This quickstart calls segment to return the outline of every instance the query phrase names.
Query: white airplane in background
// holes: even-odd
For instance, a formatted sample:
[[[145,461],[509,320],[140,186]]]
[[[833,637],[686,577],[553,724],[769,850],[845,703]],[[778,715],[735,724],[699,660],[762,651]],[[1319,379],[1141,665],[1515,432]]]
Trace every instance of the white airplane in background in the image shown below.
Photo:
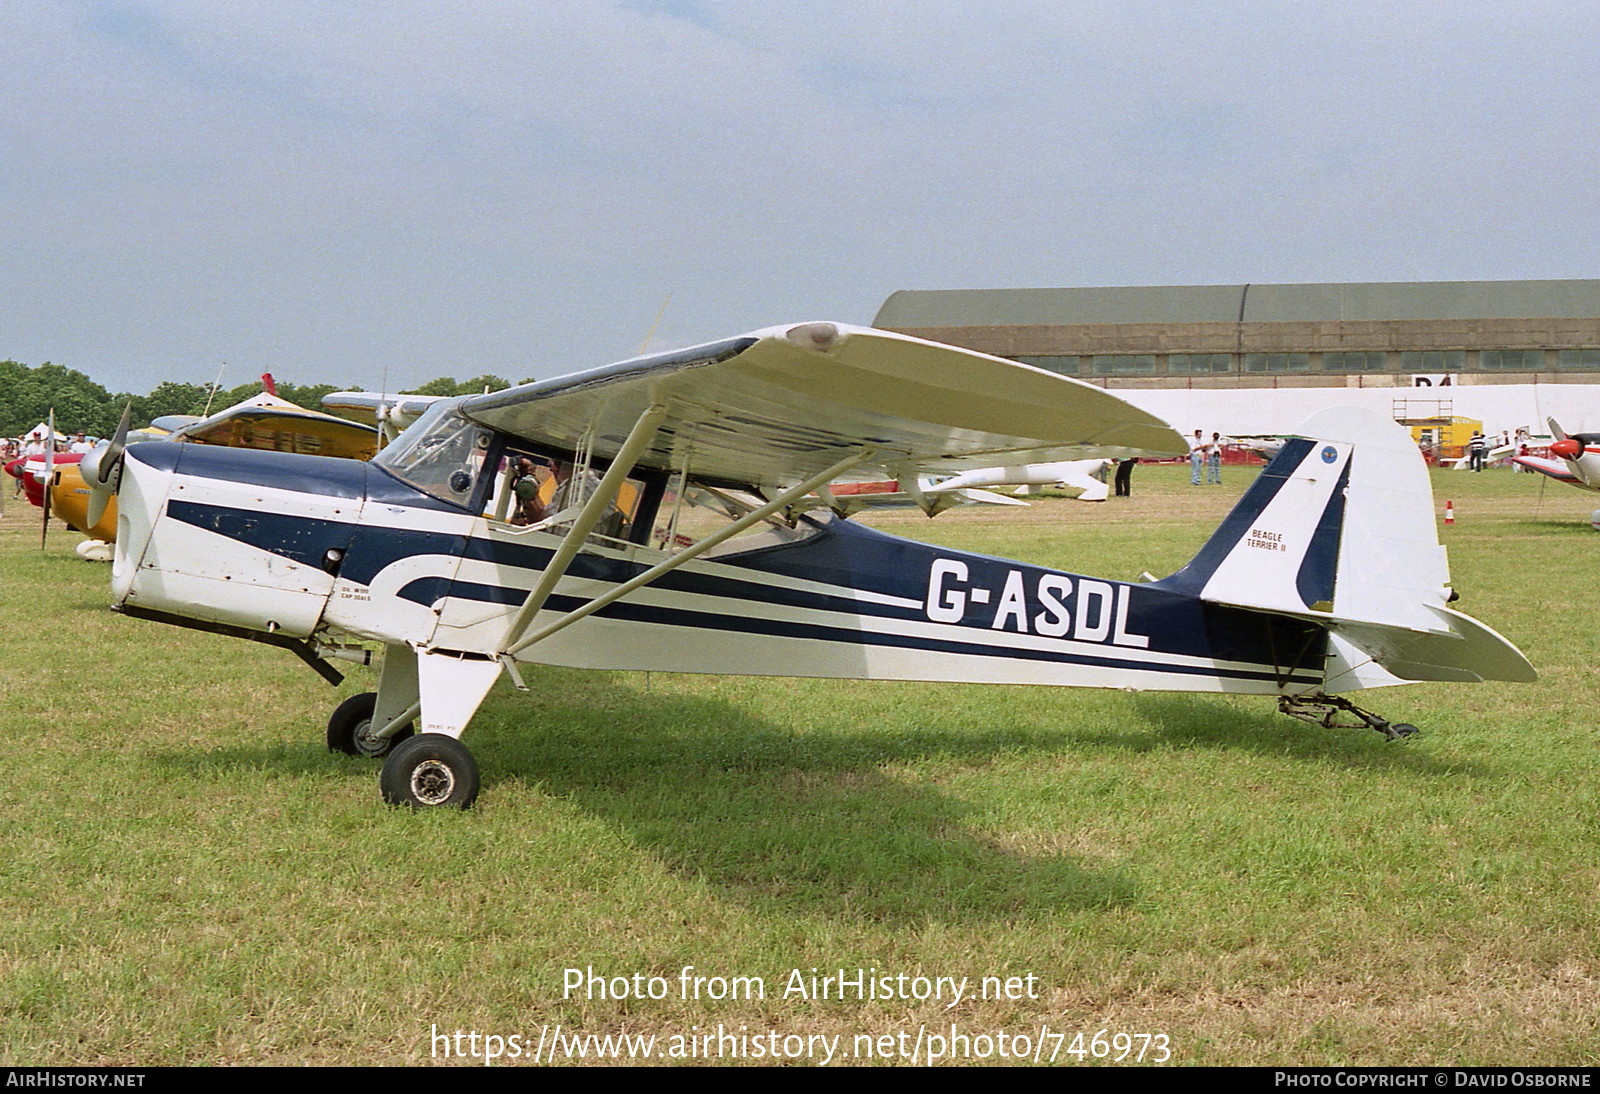
[[[1282,449],[1289,438],[1285,435],[1233,435],[1231,439],[1236,442],[1244,445],[1257,455],[1268,461],[1274,458]]]
[[[895,480],[855,482],[838,482],[819,486],[816,491],[797,501],[790,511],[794,514],[825,508],[843,519],[867,510],[921,508],[930,518],[957,506],[975,505],[1028,506],[1026,502],[979,489],[937,489],[925,476],[905,483]]]
[[[1517,445],[1509,442],[1491,447],[1486,446],[1483,459],[1485,466],[1514,456],[1517,450]],[[1471,455],[1467,454],[1450,461],[1449,467],[1456,470],[1468,470],[1471,466]]]
[[[120,492],[122,528],[112,574],[113,607],[126,615],[256,640],[289,649],[336,682],[329,658],[367,663],[369,642],[383,645],[376,690],[344,701],[326,726],[331,749],[380,758],[383,799],[412,807],[466,807],[479,793],[478,765],[459,738],[501,674],[522,690],[522,665],[884,680],[1027,684],[1270,695],[1284,712],[1322,725],[1368,726],[1392,737],[1415,731],[1358,708],[1343,693],[1413,681],[1533,680],[1534,672],[1517,648],[1453,608],[1446,554],[1437,539],[1427,473],[1406,430],[1368,411],[1337,409],[1317,414],[1261,475],[1188,566],[1157,582],[1100,579],[908,540],[797,506],[834,483],[872,478],[903,483],[980,468],[1078,458],[1183,455],[1188,447],[1170,427],[1103,389],[1010,361],[869,328],[804,322],[482,395],[437,400],[371,463],[204,445],[111,444],[86,457],[85,479]]]
[[[973,469],[935,483],[920,486],[925,493],[931,494],[985,487],[1013,485],[1023,487],[1048,486],[1058,484],[1080,491],[1076,500],[1089,502],[1106,500],[1109,490],[1107,482],[1094,476],[1110,463],[1106,458],[1022,464]]]

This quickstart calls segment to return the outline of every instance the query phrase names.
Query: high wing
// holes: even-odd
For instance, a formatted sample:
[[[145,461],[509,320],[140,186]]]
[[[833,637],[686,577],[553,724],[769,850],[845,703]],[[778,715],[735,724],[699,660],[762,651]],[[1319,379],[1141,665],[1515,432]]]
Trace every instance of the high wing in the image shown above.
[[[178,427],[172,433],[171,440],[220,445],[227,447],[245,447],[370,460],[377,447],[378,429],[303,407],[268,393],[261,393],[209,416]]]
[[[696,478],[774,487],[824,472],[850,454],[871,451],[854,476],[899,478],[985,466],[1087,457],[1170,456],[1187,452],[1183,439],[1165,423],[1100,388],[1019,363],[884,331],[829,323],[809,323],[765,329],[748,335],[462,399],[458,411],[474,421],[536,443],[611,460],[648,409],[660,407],[660,426],[637,456],[637,467],[687,471]]]

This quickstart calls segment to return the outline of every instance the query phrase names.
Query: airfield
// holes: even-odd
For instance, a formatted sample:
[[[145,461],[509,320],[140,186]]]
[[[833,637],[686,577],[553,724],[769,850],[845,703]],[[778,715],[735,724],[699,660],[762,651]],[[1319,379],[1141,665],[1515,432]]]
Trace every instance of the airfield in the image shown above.
[[[472,812],[405,813],[379,803],[373,763],[327,752],[322,729],[336,701],[371,686],[359,669],[336,692],[282,650],[118,617],[106,610],[108,567],[79,561],[58,524],[41,552],[37,510],[8,497],[0,524],[6,846],[0,861],[0,1035],[6,1064],[483,1064],[457,1051],[499,1037],[502,1063],[611,1063],[654,1037],[650,1062],[773,1063],[894,1063],[1270,1065],[1593,1065],[1600,1062],[1600,952],[1596,946],[1600,670],[1587,634],[1600,614],[1592,493],[1501,470],[1432,473],[1438,514],[1451,499],[1458,522],[1441,530],[1463,609],[1517,642],[1542,675],[1537,684],[1417,685],[1365,693],[1362,704],[1423,733],[1394,743],[1369,730],[1323,730],[1277,715],[1271,700],[1051,689],[529,670],[530,698],[498,684],[469,732],[489,792]],[[1228,466],[1223,487],[1190,487],[1187,464],[1138,468],[1131,500],[1087,505],[1049,497],[1029,507],[861,518],[894,533],[1115,579],[1172,572],[1196,551],[1254,475]],[[917,978],[996,982],[998,998],[918,997]],[[886,993],[789,991],[844,972]]]

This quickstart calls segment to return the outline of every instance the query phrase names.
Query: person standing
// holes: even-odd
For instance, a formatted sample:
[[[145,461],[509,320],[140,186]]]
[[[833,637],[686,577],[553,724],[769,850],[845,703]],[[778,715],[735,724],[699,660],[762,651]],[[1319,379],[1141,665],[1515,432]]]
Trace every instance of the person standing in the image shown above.
[[[1203,438],[1202,430],[1195,429],[1190,452],[1191,476],[1191,485],[1202,485],[1201,473],[1207,454],[1207,446]]]
[[[1118,460],[1114,480],[1114,489],[1116,497],[1131,497],[1131,476],[1134,466],[1138,463],[1137,458],[1130,457],[1125,459]]]
[[[1468,445],[1469,463],[1470,469],[1474,472],[1482,472],[1484,465],[1486,446],[1486,442],[1481,432],[1475,432]]]
[[[1221,470],[1222,444],[1219,432],[1213,432],[1208,452],[1208,467],[1207,484],[1221,484]]]

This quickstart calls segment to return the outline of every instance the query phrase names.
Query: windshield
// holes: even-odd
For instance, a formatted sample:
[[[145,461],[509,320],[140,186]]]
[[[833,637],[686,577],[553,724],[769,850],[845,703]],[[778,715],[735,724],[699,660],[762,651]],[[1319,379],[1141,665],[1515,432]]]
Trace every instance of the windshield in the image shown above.
[[[457,414],[453,401],[436,404],[372,461],[410,484],[438,498],[465,506],[471,503],[473,491],[490,445],[491,431]]]

